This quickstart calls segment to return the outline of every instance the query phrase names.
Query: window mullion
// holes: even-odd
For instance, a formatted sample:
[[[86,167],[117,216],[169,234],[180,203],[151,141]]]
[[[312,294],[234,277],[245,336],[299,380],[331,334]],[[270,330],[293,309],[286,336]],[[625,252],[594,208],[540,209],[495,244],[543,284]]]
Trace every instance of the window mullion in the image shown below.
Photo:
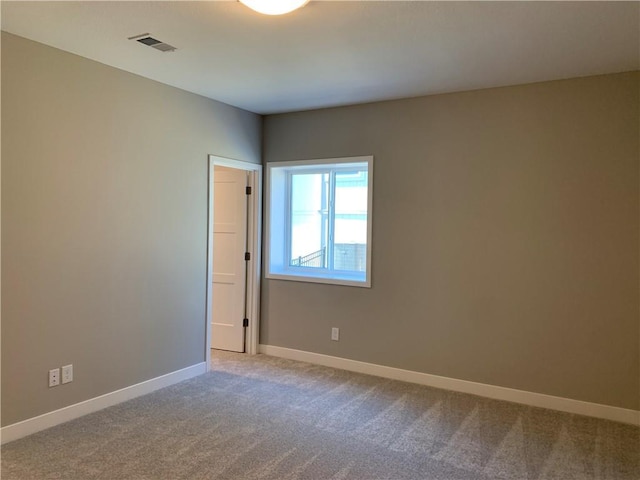
[[[334,269],[334,252],[335,230],[335,193],[336,173],[334,169],[329,172],[329,201],[328,206],[329,240],[327,248],[328,262],[327,261],[328,270],[333,271]]]
[[[285,250],[286,268],[291,267],[292,257],[292,217],[293,213],[292,208],[292,174],[287,171],[286,178],[286,182],[285,210],[284,214],[285,220],[285,241],[283,246]]]
[[[323,253],[322,258],[322,262],[321,269],[327,269],[327,260],[328,244],[330,240],[328,213],[329,211],[329,187],[328,172],[323,171],[322,174],[321,202],[320,202],[322,214],[321,223],[321,249]]]

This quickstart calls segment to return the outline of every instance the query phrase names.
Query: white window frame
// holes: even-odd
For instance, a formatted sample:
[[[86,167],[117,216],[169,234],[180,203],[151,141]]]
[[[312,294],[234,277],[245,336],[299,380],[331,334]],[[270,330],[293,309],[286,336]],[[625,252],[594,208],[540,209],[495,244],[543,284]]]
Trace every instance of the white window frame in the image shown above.
[[[265,269],[265,277],[271,279],[341,285],[371,288],[371,272],[373,193],[373,156],[318,159],[266,163],[266,202]],[[294,169],[294,173],[316,173],[329,169],[333,170],[348,169],[355,164],[367,164],[368,179],[367,186],[367,224],[366,269],[363,277],[361,272],[353,273],[337,270],[320,270],[315,267],[289,267],[291,207],[290,202],[290,183],[287,179],[292,172],[288,169]]]

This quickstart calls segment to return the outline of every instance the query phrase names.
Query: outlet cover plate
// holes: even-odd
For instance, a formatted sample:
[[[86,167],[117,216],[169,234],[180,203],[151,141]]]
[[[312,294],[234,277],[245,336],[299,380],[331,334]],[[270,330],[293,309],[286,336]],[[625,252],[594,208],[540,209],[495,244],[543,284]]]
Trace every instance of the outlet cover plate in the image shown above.
[[[331,340],[335,341],[339,341],[339,328],[335,327],[333,327],[331,331]]]
[[[49,387],[54,387],[59,385],[60,383],[60,370],[61,369],[57,368],[55,369],[49,370]]]
[[[73,365],[67,365],[62,367],[62,384],[65,384],[70,382],[73,381]]]

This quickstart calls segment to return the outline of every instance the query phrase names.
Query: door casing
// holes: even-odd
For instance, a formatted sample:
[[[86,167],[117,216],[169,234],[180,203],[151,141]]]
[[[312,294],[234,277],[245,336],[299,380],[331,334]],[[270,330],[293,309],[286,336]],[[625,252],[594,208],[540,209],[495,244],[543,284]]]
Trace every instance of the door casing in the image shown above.
[[[207,245],[207,278],[205,324],[205,354],[208,371],[211,367],[211,318],[213,301],[212,294],[214,238],[213,234],[214,208],[214,166],[228,167],[250,172],[249,183],[252,189],[248,205],[247,237],[251,258],[248,263],[247,276],[247,307],[249,322],[247,329],[246,354],[258,354],[259,316],[261,263],[262,195],[262,165],[213,155],[208,156],[208,212]]]

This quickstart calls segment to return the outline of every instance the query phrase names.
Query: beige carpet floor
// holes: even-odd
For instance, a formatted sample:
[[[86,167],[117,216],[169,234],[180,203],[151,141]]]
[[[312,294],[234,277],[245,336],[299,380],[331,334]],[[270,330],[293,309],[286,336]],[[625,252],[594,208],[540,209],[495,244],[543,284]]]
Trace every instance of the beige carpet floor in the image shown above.
[[[212,372],[2,446],[2,480],[63,479],[77,480],[103,479],[318,479],[516,479],[639,479],[640,428],[627,425],[508,403],[261,355],[254,357],[217,351],[214,355]]]

